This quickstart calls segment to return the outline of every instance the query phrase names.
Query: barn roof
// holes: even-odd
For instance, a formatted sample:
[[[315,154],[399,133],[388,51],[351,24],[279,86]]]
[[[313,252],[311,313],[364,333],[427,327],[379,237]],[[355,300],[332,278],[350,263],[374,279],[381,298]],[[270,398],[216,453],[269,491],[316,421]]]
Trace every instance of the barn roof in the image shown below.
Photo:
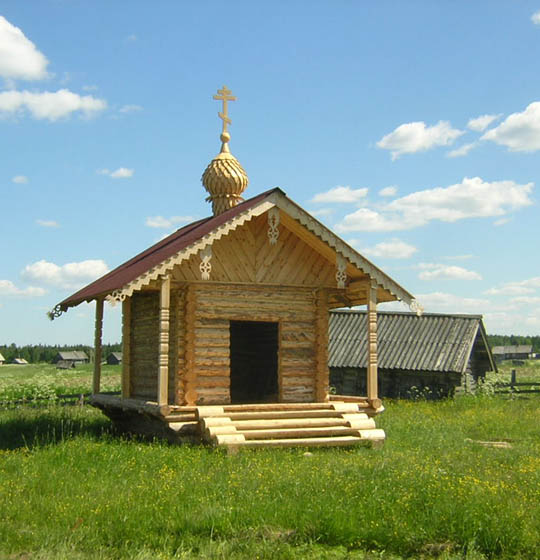
[[[58,354],[57,354],[60,360],[87,360],[89,359],[87,355],[84,351],[59,351]]]
[[[464,373],[478,336],[493,370],[496,371],[496,366],[492,358],[481,315],[449,315],[425,313],[420,316],[414,313],[398,312],[378,312],[378,368],[385,369],[450,372]],[[367,367],[367,313],[363,311],[340,311],[331,311],[329,325],[329,367]]]
[[[90,301],[100,297],[105,297],[111,301],[120,301],[169,271],[177,265],[255,217],[263,214],[272,208],[277,207],[297,225],[315,236],[335,253],[339,253],[352,264],[375,280],[389,294],[388,300],[401,300],[410,305],[415,303],[413,296],[392,279],[286,196],[280,188],[274,188],[245,201],[217,215],[202,219],[183,227],[94,282],[60,302],[51,313],[51,318],[84,301]]]
[[[526,354],[532,353],[532,345],[508,345],[506,346],[494,346],[492,349],[492,353],[496,355],[513,354],[523,354],[528,353]]]

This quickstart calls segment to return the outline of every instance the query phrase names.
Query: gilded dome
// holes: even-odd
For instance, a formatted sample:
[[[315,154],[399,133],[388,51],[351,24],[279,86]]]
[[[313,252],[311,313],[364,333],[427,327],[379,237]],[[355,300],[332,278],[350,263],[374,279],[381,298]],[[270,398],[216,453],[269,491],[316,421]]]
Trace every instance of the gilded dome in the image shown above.
[[[248,176],[240,163],[230,152],[228,146],[228,141],[223,141],[221,152],[213,159],[207,167],[202,176],[202,183],[209,195],[206,200],[212,202],[213,214],[217,215],[234,206],[243,201],[242,195],[248,184]],[[222,135],[222,140],[225,135]]]

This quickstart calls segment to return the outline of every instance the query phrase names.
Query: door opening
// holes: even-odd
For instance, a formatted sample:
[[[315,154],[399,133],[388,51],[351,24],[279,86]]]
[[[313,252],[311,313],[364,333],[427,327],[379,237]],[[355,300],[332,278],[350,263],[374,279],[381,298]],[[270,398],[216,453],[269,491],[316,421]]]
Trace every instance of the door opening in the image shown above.
[[[230,387],[231,403],[255,403],[278,402],[278,322],[242,321],[230,321]]]

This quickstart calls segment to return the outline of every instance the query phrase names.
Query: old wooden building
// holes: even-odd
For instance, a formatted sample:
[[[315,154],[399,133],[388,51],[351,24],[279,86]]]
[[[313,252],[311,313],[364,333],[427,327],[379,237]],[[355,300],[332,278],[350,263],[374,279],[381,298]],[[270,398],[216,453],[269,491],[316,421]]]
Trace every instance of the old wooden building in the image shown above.
[[[412,398],[419,397],[432,399],[450,396],[458,389],[473,393],[478,382],[484,379],[487,372],[497,370],[483,323],[482,316],[427,313],[420,315],[403,312],[379,312],[378,317],[378,383],[380,396],[392,398]],[[330,384],[338,393],[356,395],[365,393],[368,352],[364,335],[367,319],[366,312],[338,310],[330,312],[329,351]]]
[[[163,434],[173,440],[206,439],[222,445],[346,445],[385,438],[371,417],[383,409],[377,391],[376,303],[400,299],[413,306],[413,296],[276,188],[244,201],[241,196],[249,181],[244,170],[229,149],[227,102],[234,99],[225,87],[214,98],[223,101],[221,151],[209,164],[202,177],[214,215],[187,225],[55,306],[53,317],[82,302],[96,301],[94,402],[122,429]],[[328,342],[328,310],[351,305],[368,305],[369,316],[365,333],[369,351],[366,396],[356,398],[329,397]],[[100,351],[104,301],[123,305],[123,365],[121,398],[100,394]]]

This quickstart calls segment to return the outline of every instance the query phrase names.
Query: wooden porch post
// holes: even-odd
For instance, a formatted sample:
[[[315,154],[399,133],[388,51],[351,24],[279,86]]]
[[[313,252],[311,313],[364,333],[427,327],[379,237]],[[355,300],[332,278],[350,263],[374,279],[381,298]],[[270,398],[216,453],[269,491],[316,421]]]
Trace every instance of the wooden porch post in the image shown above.
[[[100,392],[101,368],[102,350],[102,334],[103,318],[104,298],[97,298],[96,301],[95,326],[94,353],[94,359],[93,382],[92,394],[95,395]]]
[[[159,407],[168,405],[168,388],[169,354],[169,329],[170,307],[170,276],[166,275],[161,277],[160,292],[159,321],[159,347],[158,358],[159,362],[158,383],[158,392],[157,399]]]
[[[131,394],[130,388],[131,384],[130,373],[130,362],[131,340],[131,298],[127,297],[122,303],[122,398],[130,398]]]
[[[189,406],[195,406],[197,399],[197,374],[194,361],[195,355],[195,324],[196,302],[196,296],[193,285],[189,284],[186,288],[185,305],[185,357],[184,392],[185,404]]]
[[[377,313],[376,309],[377,301],[377,286],[376,282],[372,280],[369,288],[368,297],[367,328],[368,326],[368,356],[367,379],[367,394],[368,400],[371,406],[376,409],[381,406],[381,402],[378,396],[378,366],[377,343]]]
[[[317,292],[316,307],[316,323],[317,327],[316,334],[316,371],[315,398],[317,402],[327,402],[329,398],[328,390],[329,386],[328,347],[328,325],[329,321],[328,300],[326,291],[322,289]]]

